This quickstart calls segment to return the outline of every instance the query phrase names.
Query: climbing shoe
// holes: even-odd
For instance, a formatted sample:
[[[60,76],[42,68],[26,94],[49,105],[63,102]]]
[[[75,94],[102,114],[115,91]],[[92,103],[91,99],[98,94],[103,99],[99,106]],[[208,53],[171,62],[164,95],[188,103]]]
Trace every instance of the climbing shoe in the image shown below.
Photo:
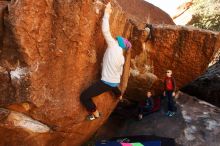
[[[172,111],[169,111],[164,114],[167,116],[169,116],[171,112]]]
[[[94,115],[92,114],[90,115],[88,115],[86,119],[89,121],[95,120],[96,119]]]
[[[169,112],[171,113],[167,116],[171,117],[175,115],[177,113],[173,112]]]
[[[90,121],[100,118],[102,115],[100,112],[98,117],[97,117],[93,114],[88,115],[86,119]]]

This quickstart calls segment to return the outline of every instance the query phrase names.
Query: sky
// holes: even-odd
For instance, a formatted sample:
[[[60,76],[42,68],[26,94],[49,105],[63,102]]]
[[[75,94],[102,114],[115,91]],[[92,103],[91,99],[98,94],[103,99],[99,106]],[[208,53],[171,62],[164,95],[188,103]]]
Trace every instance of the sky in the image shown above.
[[[144,0],[158,7],[166,12],[170,15],[172,16],[175,12],[177,7],[181,5],[183,3],[187,1],[188,0]]]

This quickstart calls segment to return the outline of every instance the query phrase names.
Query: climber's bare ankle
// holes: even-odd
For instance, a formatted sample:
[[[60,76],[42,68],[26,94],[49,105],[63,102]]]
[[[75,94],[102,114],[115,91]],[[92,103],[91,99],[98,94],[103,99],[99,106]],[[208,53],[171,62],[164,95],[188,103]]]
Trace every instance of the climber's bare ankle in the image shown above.
[[[97,109],[96,111],[92,113],[96,118],[100,116],[99,113],[99,111]]]

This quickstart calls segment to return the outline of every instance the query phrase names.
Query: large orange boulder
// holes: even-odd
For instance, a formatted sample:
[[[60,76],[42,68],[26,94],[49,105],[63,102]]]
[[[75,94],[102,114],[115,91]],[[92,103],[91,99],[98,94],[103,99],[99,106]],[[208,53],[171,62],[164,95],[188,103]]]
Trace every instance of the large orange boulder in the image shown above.
[[[104,8],[104,2],[99,0],[58,1],[42,0],[19,0],[8,3],[1,4],[1,29],[3,36],[1,43],[0,54],[0,85],[1,89],[0,100],[1,109],[0,110],[0,145],[66,145],[71,145],[76,146],[81,145],[92,136],[95,132],[107,119],[116,105],[118,101],[111,93],[105,93],[99,96],[94,99],[98,108],[102,113],[102,118],[89,122],[84,119],[87,113],[80,103],[79,96],[82,91],[100,78],[101,66],[102,59],[106,46],[100,27]],[[127,21],[123,10],[116,2],[112,0],[113,10],[111,17],[111,29],[113,36],[120,35],[127,37],[131,40],[133,45],[131,74],[127,94],[133,95],[137,90],[132,87],[138,88],[142,84],[140,93],[151,86],[162,77],[166,68],[171,68],[175,70],[178,86],[183,85],[205,70],[206,66],[215,50],[218,39],[216,33],[174,26],[153,26],[153,39],[146,43],[145,41],[149,32],[136,27],[131,21]],[[129,66],[130,62],[128,53],[123,78],[122,86],[124,90],[128,81]],[[156,90],[159,86],[154,87]]]
[[[104,39],[101,32],[101,19],[103,15],[104,3],[100,1],[87,0],[71,1],[20,0],[11,2],[7,5],[2,5],[3,23],[2,30],[4,33],[1,49],[1,58],[0,62],[1,80],[1,96],[0,105],[5,108],[0,109],[0,132],[1,140],[0,145],[71,145],[75,146],[80,145],[93,135],[96,130],[104,123],[116,105],[118,101],[111,93],[106,93],[94,99],[98,108],[102,113],[102,117],[94,122],[90,122],[85,120],[87,113],[85,109],[80,103],[79,96],[82,91],[100,78],[101,64],[102,58],[106,47]],[[125,29],[130,27],[126,20],[123,12],[117,4],[113,1],[113,13],[111,17],[111,29],[113,34],[128,36],[130,31]],[[126,76],[123,76],[124,82],[126,84]],[[125,88],[125,84],[121,85]]]
[[[178,26],[162,25],[153,25],[152,34],[152,38],[146,42],[146,34],[140,35],[139,40],[134,42],[134,47],[132,51],[131,70],[131,74],[129,79],[128,86],[126,94],[130,97],[137,100],[142,99],[139,97],[144,97],[146,90],[154,90],[156,94],[160,94],[163,89],[163,81],[165,77],[167,68],[173,70],[173,76],[175,77],[177,85],[177,89],[182,87],[198,77],[207,69],[210,62],[214,57],[220,46],[220,36],[218,32],[214,32],[195,28],[191,27]],[[133,36],[137,33],[136,31]]]

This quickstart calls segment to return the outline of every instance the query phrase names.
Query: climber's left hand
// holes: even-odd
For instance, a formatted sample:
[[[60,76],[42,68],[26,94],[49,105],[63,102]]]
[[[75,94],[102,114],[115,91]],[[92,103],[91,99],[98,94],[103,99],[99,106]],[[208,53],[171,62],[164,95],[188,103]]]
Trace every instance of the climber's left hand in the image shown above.
[[[110,1],[106,6],[105,11],[106,13],[111,14],[112,10]]]

